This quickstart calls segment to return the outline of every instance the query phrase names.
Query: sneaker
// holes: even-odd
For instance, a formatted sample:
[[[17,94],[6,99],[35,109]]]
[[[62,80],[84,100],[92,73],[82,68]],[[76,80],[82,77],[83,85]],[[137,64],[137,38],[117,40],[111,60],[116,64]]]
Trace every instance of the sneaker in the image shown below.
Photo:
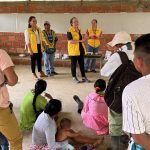
[[[83,77],[82,80],[82,82],[86,82],[89,83],[92,82],[85,77]]]
[[[83,103],[77,95],[74,95],[73,98],[77,103],[78,105],[78,112],[80,115],[83,108]]]
[[[54,71],[55,72],[51,72],[51,74],[56,75],[58,75],[58,73]]]
[[[98,71],[94,70],[91,70],[91,72],[96,73]]]
[[[76,78],[78,77],[73,77],[73,81],[76,83],[80,83],[80,81]]]

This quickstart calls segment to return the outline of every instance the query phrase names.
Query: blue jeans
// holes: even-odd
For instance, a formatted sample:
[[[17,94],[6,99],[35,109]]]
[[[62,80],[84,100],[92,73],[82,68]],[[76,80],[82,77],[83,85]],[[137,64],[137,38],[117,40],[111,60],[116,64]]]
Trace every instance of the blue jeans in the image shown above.
[[[90,70],[93,71],[91,70],[95,70],[96,66],[96,59],[92,59],[86,58],[85,61],[85,70],[88,70],[90,65]],[[87,52],[90,52],[97,53],[99,49],[99,47],[95,48],[89,45],[87,45]],[[91,60],[91,65],[90,63]]]
[[[9,145],[7,140],[5,136],[0,132],[0,140],[1,150],[9,150]]]
[[[44,63],[45,71],[46,75],[50,75],[51,73],[55,71],[54,68],[54,63],[55,53],[51,54],[47,54],[45,51],[43,54]]]

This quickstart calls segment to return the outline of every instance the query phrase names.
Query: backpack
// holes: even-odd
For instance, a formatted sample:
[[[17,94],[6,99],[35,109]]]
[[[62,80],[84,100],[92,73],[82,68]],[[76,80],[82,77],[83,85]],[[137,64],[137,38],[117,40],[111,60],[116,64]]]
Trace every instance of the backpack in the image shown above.
[[[133,81],[138,79],[138,78],[142,77],[142,74],[137,71],[132,61],[128,59],[127,53],[120,51],[118,53],[120,57],[122,63],[114,72],[111,76],[109,80],[108,85],[106,89],[104,98],[106,103],[109,108],[117,113],[122,113],[122,94],[124,89],[127,85]]]

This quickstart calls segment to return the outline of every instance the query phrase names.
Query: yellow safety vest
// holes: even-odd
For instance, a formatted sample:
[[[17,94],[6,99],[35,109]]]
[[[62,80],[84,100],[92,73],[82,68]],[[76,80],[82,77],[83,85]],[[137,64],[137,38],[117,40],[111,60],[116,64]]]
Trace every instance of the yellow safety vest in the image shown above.
[[[79,44],[80,43],[73,44],[69,42],[71,41],[68,41],[68,55],[71,56],[79,56],[80,55]],[[75,30],[72,26],[70,27],[68,32],[72,32],[71,33],[73,39],[71,40],[79,40],[80,36],[79,38],[79,33],[75,31]],[[82,45],[84,49],[85,55],[86,53],[86,49],[84,43],[82,43]],[[81,29],[80,32],[81,34]]]
[[[93,27],[89,27],[87,31],[88,31],[88,34],[90,38],[91,35],[92,37],[95,36],[99,38],[97,39],[91,39],[89,38],[88,40],[88,44],[93,47],[96,48],[100,46],[100,42],[99,37],[101,33],[102,32],[100,28],[97,28],[95,34],[94,32],[92,28]]]
[[[38,53],[37,45],[36,36],[36,35],[32,29],[33,28],[29,28],[27,29],[29,36],[29,40],[31,47],[31,49],[33,53]],[[42,53],[44,49],[43,48],[42,42],[43,40],[42,41],[43,37],[43,34],[41,30],[40,29],[39,27],[38,29],[37,29],[39,34],[41,47],[41,49]]]
[[[54,48],[55,46],[55,41],[56,35],[54,31],[52,29],[51,32],[53,38],[53,42],[51,43],[49,42],[48,37],[45,31],[43,29],[44,41],[47,46],[48,44],[48,48]]]

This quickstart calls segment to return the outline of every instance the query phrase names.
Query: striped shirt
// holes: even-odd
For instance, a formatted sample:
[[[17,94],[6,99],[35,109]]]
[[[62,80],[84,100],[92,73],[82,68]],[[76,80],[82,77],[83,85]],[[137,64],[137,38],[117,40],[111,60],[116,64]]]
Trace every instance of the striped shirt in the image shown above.
[[[148,75],[143,77],[133,82],[126,87],[123,92],[122,102],[123,108],[123,130],[126,132],[133,134],[140,134],[145,133],[150,134],[150,94],[150,74]]]

